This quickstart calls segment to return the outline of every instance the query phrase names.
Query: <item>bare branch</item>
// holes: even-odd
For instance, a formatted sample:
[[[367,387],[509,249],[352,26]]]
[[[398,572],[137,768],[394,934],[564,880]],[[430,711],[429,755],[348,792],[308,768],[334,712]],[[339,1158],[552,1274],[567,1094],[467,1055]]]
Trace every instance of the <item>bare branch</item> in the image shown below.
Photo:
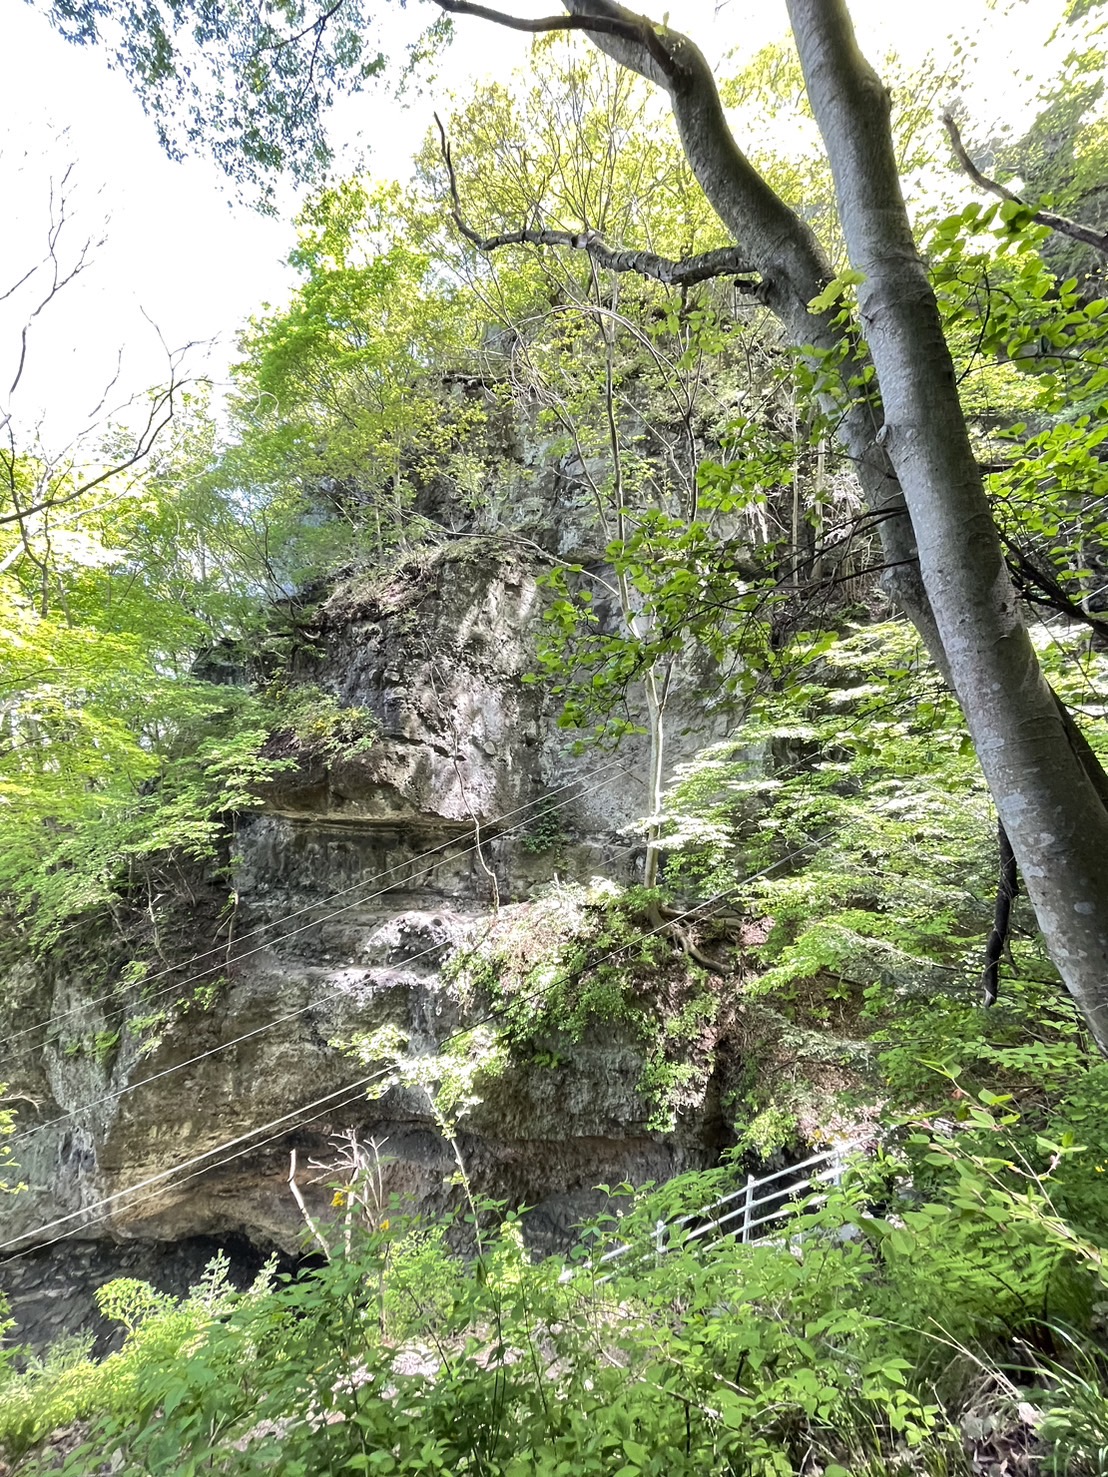
[[[7,289],[0,293],[0,302],[2,302],[12,295],[33,276],[41,264],[35,264],[29,268],[20,278]]]
[[[103,243],[103,237],[97,242],[90,235],[80,247],[71,266],[64,268],[59,257],[59,244],[67,224],[71,176],[75,166],[70,162],[59,182],[50,181],[49,214],[45,256],[42,261],[32,268],[0,297],[2,301],[31,279],[41,268],[49,268],[48,284],[20,330],[20,349],[14,376],[7,392],[9,403],[25,373],[29,335],[34,322],[67,285],[90,265],[90,254]],[[10,410],[0,414],[0,427],[6,425],[12,416]]]
[[[1000,536],[1009,573],[1019,594],[1028,603],[1056,611],[1067,619],[1086,625],[1093,634],[1094,641],[1103,649],[1108,645],[1108,618],[1088,609],[1084,602],[1075,600],[1047,564],[1034,558],[1001,531]]]
[[[966,150],[953,116],[948,112],[941,115],[954,152],[963,169],[979,187],[1003,200],[1028,208],[1025,200],[1002,184],[984,175],[973,162]],[[1031,218],[1039,223],[1092,247],[1108,257],[1108,232],[1102,232],[1045,209],[1033,209]]]
[[[434,0],[447,13],[473,16],[522,32],[536,34],[558,31],[581,30],[591,34],[613,37],[645,47],[661,73],[668,78],[676,77],[679,67],[670,51],[662,42],[661,33],[668,28],[658,26],[647,18],[624,11],[617,16],[570,14],[531,19],[513,16],[467,0]]]
[[[59,494],[55,491],[26,507],[16,507],[16,511],[0,515],[0,526],[12,523],[22,524],[25,519],[47,510],[53,511],[75,501],[110,479],[126,471],[149,455],[161,434],[173,419],[176,409],[176,396],[188,382],[171,378],[169,383],[152,397],[146,421],[136,436],[129,453],[86,481],[81,482],[67,492]],[[55,490],[60,479],[54,479]],[[14,490],[11,499],[15,503]]]
[[[505,246],[527,244],[548,247],[563,247],[586,252],[597,266],[616,272],[630,272],[670,286],[686,286],[722,277],[747,278],[741,285],[754,294],[759,283],[748,275],[755,271],[740,249],[733,245],[675,261],[647,251],[612,248],[605,244],[600,233],[591,229],[578,232],[526,229],[483,237],[465,221],[462,212],[450,144],[437,112],[434,119],[439,131],[442,156],[448,172],[451,200],[451,216],[460,233],[482,253],[489,254]]]
[[[111,377],[106,383],[97,403],[88,413],[85,419],[93,423],[103,410],[108,399],[119,380],[121,373],[123,352],[122,347],[117,350],[116,367]]]

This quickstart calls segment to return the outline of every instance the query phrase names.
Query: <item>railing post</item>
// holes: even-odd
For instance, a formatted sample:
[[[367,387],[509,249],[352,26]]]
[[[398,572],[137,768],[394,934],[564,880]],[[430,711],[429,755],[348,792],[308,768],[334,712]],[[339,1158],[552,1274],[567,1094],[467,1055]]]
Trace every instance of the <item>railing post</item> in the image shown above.
[[[666,1249],[665,1243],[666,1221],[660,1218],[656,1223],[654,1230],[655,1256],[657,1261],[663,1255]]]
[[[749,1239],[753,1193],[756,1181],[754,1174],[748,1174],[747,1179],[741,1235],[741,1242],[746,1243]]]

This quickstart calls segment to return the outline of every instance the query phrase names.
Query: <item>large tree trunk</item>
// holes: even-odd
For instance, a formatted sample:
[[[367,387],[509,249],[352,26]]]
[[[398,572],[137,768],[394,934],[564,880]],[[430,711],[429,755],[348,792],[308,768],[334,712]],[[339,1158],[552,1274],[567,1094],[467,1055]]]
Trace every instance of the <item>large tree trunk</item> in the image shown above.
[[[1108,1051],[1108,811],[1068,736],[1063,716],[1041,670],[1017,605],[959,402],[955,374],[933,291],[911,233],[892,148],[888,92],[860,53],[843,0],[787,0],[808,94],[830,157],[841,223],[853,267],[865,277],[858,290],[860,315],[879,382],[885,414],[881,435],[905,497],[916,538],[922,578],[935,618],[953,685],[1052,956],[1102,1048]]]
[[[858,297],[881,394],[855,399],[841,423],[841,438],[878,520],[891,595],[914,623],[960,700],[986,777],[1022,870],[1048,948],[1100,1047],[1108,1053],[1108,823],[1103,774],[1087,749],[1079,756],[1023,626],[970,444],[934,296],[910,232],[892,149],[887,93],[859,53],[842,0],[789,0],[810,97],[831,158],[842,224],[855,269],[866,274]],[[829,315],[811,314],[806,306],[825,286],[831,271],[809,228],[779,199],[742,154],[729,130],[709,66],[690,40],[663,27],[654,28],[652,45],[641,40],[642,19],[610,0],[562,0],[571,15],[627,22],[626,33],[594,33],[595,44],[667,91],[689,163],[713,205],[765,280],[764,298],[797,346],[834,349],[840,336]]]

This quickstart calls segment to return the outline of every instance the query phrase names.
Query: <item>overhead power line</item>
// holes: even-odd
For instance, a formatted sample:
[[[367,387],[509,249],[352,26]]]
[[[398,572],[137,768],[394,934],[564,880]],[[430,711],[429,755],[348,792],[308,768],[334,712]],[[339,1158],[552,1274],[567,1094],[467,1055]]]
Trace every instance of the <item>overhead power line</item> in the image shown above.
[[[10,1137],[7,1146],[14,1148],[50,1128],[55,1127],[97,1107],[116,1101],[141,1088],[198,1064],[307,1013],[323,1003],[316,997],[297,1009],[185,1060],[117,1090],[88,1101]],[[237,964],[260,953],[356,906],[364,905],[369,899],[355,899],[322,919],[316,919],[234,958]],[[550,814],[611,783],[610,777],[553,806],[546,805],[542,813]],[[410,963],[439,951],[442,945],[436,944],[407,957],[404,963]],[[525,825],[527,821],[521,821],[508,828],[509,834]],[[476,843],[460,853],[465,856],[478,849]],[[625,849],[633,850],[639,843]]]
[[[19,1250],[0,1262],[0,1269],[34,1250],[44,1248],[38,1238],[57,1228],[79,1220],[82,1225],[51,1240],[44,1245],[71,1238],[107,1215],[96,1217],[95,1212],[170,1181],[179,1172],[204,1166],[195,1173],[208,1173],[307,1122],[302,1116],[326,1105],[325,1112],[356,1100],[348,1097],[341,1104],[336,1101],[387,1077],[395,1068],[387,1067],[255,1127],[124,1189],[94,1201],[87,1206],[0,1243],[0,1253],[19,1246]],[[733,896],[744,887],[763,878],[826,840],[828,835],[812,838],[766,867],[744,877],[706,900],[693,905],[676,916],[644,931],[641,938],[648,938],[668,930],[673,923],[705,915],[705,910]],[[438,1053],[479,1027],[497,1021],[509,1007],[489,1010],[483,1017],[451,1033],[438,1045]],[[567,982],[569,975],[562,974],[510,1002],[514,1008],[556,984]],[[627,951],[628,945],[622,944],[589,962],[592,969]],[[227,1149],[237,1150],[214,1164],[205,1163]],[[276,1128],[280,1131],[255,1143],[249,1141]]]
[[[459,838],[454,838],[415,855],[396,865],[285,915],[279,920],[259,924],[239,936],[236,942],[241,943],[302,916],[328,906],[336,900],[402,872],[457,845]],[[155,981],[188,969],[206,959],[218,956],[217,962],[184,979],[174,979],[163,989],[145,997],[144,1004],[150,1004],[203,979],[227,966],[227,945],[219,945],[145,977],[140,983],[144,989]],[[560,809],[601,787],[595,786],[554,806],[550,806],[550,798],[585,782],[584,778],[575,778],[532,801],[484,824],[481,829],[500,835],[506,822],[529,811],[545,812]],[[50,1027],[99,1005],[118,1000],[114,989],[67,1010],[10,1033],[9,1043]],[[391,885],[367,896],[355,899],[333,912],[270,940],[270,944],[287,939],[340,915],[351,907],[367,904],[393,890]],[[624,761],[616,758],[591,773],[602,774],[622,766]],[[0,1062],[1,1069],[16,1058],[10,1051]],[[261,949],[234,956],[234,962],[257,953]],[[466,855],[477,848],[471,845],[460,854]],[[526,822],[520,821],[508,829],[515,830]]]

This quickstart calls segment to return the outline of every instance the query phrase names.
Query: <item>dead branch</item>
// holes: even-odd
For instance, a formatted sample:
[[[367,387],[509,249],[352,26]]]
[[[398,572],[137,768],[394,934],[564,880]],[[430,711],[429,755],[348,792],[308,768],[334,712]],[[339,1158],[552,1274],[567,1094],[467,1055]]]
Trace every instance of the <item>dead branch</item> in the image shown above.
[[[1037,560],[1002,532],[1000,536],[1009,572],[1018,594],[1030,604],[1052,610],[1089,628],[1097,645],[1103,650],[1108,645],[1108,621],[1103,614],[1088,609],[1085,603],[1074,599],[1046,564]]]
[[[128,470],[150,455],[159,437],[172,421],[176,412],[176,398],[189,381],[176,379],[176,365],[172,365],[170,382],[152,395],[146,419],[136,434],[128,453],[92,477],[79,483],[66,492],[57,492],[59,478],[53,481],[53,490],[33,503],[23,507],[16,506],[15,511],[0,514],[0,526],[12,523],[22,524],[24,520],[44,511],[54,511],[76,501],[102,484]]]
[[[82,243],[69,267],[63,266],[59,253],[59,245],[69,219],[70,181],[75,166],[71,163],[57,183],[50,181],[49,214],[45,255],[42,261],[32,268],[2,295],[1,301],[13,293],[44,267],[48,273],[47,285],[20,330],[19,354],[14,376],[7,392],[9,402],[20,384],[26,367],[29,334],[35,321],[64,288],[89,266],[92,252],[104,243],[104,236],[97,242],[90,236]],[[2,425],[10,419],[10,411],[3,415]]]
[[[702,922],[711,922],[721,925],[730,930],[738,930],[748,921],[741,914],[713,909],[719,898],[707,900],[689,907],[678,908],[664,902],[658,902],[657,909],[660,917],[668,921],[683,920],[693,923]]]
[[[294,1148],[290,1153],[290,1168],[288,1180],[289,1189],[300,1211],[301,1215],[313,1238],[320,1247],[328,1262],[332,1261],[332,1252],[316,1221],[308,1209],[303,1196],[296,1182],[296,1168],[297,1152]]]
[[[436,112],[435,121],[439,131],[442,156],[448,173],[451,201],[451,216],[460,233],[482,253],[488,254],[506,246],[527,244],[548,247],[562,247],[586,252],[597,266],[619,273],[631,272],[669,286],[686,286],[723,277],[741,278],[740,285],[754,294],[759,284],[752,275],[755,271],[739,248],[731,246],[676,260],[645,251],[613,248],[607,245],[599,232],[589,229],[579,232],[530,228],[484,237],[467,223],[463,216],[450,145],[442,122]]]
[[[979,187],[1003,200],[1028,208],[1025,200],[1002,184],[984,175],[973,162],[965,148],[955,121],[950,112],[941,115],[955,154],[963,169]],[[1108,232],[1102,232],[1049,210],[1032,209],[1031,218],[1037,222],[1092,247],[1108,257]]]

